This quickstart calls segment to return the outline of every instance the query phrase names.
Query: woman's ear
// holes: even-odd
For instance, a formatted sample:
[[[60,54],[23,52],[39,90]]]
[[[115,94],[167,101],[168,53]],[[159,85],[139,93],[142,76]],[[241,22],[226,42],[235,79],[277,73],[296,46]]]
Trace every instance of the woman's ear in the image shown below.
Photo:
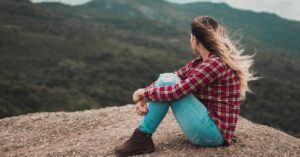
[[[195,45],[199,45],[199,42],[197,38],[193,35],[193,39],[195,43]]]
[[[195,36],[192,34],[191,35],[191,43],[194,43],[196,40]],[[197,43],[196,42],[196,44],[197,44]]]

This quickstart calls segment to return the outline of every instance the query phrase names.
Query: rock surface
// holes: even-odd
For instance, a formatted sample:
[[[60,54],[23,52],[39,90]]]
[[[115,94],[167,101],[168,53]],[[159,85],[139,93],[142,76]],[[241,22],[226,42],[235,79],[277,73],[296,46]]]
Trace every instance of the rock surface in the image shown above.
[[[128,105],[121,107],[113,107],[74,112],[49,112],[31,113],[24,115],[0,119],[0,156],[28,156],[32,157],[37,156],[97,156],[101,157],[106,156],[114,156],[113,151],[114,147],[122,143],[130,137],[142,117],[135,114],[135,109],[133,105]],[[156,145],[156,152],[144,156],[227,156],[234,156],[238,157],[247,156],[300,156],[300,139],[293,137],[273,128],[261,125],[255,124],[241,117],[239,120],[236,132],[239,141],[230,147],[225,146],[212,148],[196,147],[189,142],[181,130],[174,117],[170,109],[167,115],[153,136],[153,139]]]

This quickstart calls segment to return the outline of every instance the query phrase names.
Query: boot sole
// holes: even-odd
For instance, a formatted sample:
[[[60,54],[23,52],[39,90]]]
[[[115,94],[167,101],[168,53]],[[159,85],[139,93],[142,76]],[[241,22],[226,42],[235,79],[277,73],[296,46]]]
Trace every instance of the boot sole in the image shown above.
[[[115,153],[117,157],[125,157],[134,155],[145,154],[154,152],[156,150],[150,150],[148,151],[141,151],[129,154],[130,153],[126,154],[121,154]]]

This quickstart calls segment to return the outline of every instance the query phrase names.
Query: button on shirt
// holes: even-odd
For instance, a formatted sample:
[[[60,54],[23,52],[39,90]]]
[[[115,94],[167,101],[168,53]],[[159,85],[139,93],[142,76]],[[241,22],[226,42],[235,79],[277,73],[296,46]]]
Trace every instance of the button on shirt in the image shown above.
[[[227,144],[230,145],[232,144],[234,139],[236,138],[234,134],[236,127],[240,110],[240,82],[238,77],[235,72],[231,69],[214,53],[210,53],[207,59],[203,60],[200,56],[190,61],[184,66],[175,72],[182,80],[173,85],[161,86],[156,87],[154,82],[148,86],[146,86],[144,94],[147,99],[151,101],[172,101],[177,99],[185,95],[192,93],[206,106],[211,117],[220,130]]]

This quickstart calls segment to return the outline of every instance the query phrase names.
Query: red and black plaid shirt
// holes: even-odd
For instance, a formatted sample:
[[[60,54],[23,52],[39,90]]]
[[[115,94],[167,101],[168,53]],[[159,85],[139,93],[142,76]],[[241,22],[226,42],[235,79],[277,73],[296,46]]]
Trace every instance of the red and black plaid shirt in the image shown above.
[[[200,100],[204,103],[210,115],[220,130],[227,144],[231,145],[235,136],[234,134],[236,127],[240,110],[240,84],[239,79],[235,72],[226,65],[217,55],[210,53],[208,58],[204,61],[200,56],[192,60],[187,64],[177,71],[174,72],[181,78],[181,81],[173,85],[155,87],[154,85],[156,81],[146,87],[144,92],[145,96],[148,100],[155,101],[170,101],[175,100],[187,94],[192,93]]]

